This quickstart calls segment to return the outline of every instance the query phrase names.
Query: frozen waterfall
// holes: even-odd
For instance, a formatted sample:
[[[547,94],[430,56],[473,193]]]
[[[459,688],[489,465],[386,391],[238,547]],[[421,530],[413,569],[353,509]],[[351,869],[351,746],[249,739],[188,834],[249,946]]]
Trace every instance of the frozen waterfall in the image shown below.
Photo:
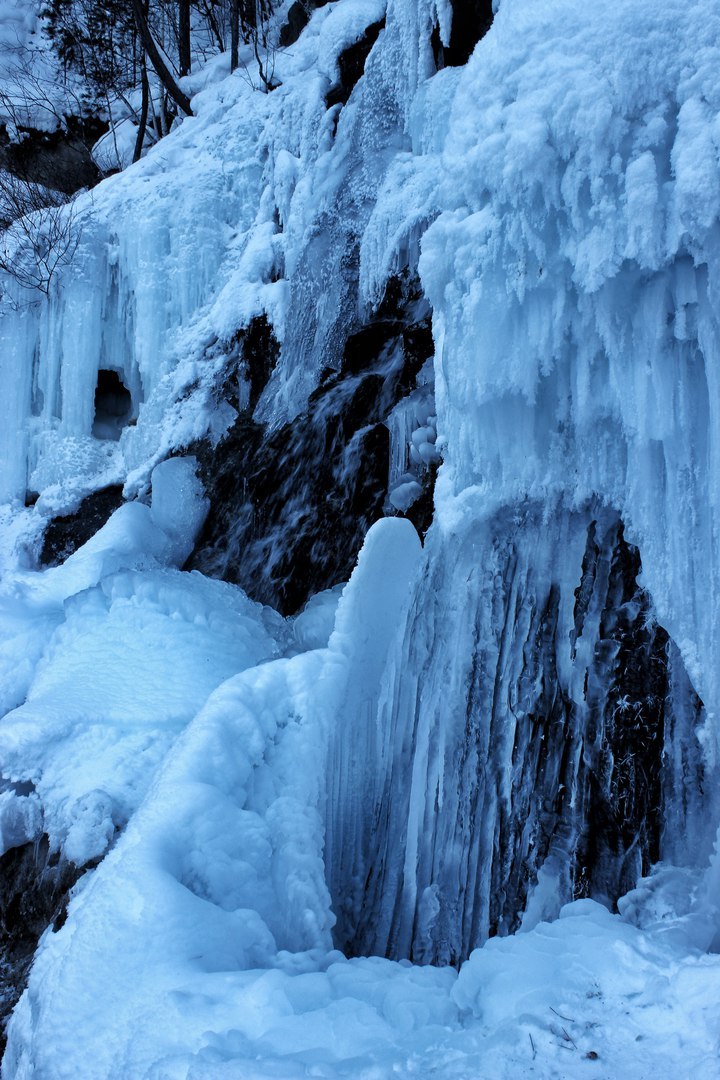
[[[10,1019],[3,1078],[105,1079],[238,1076],[455,1075],[556,1076],[571,1052],[617,1076],[661,1075],[667,1061],[709,1080],[718,1061],[714,1016],[692,1004],[720,993],[717,943],[720,693],[720,12],[713,0],[579,4],[574,0],[504,0],[467,64],[450,40],[460,2],[339,0],[316,9],[298,41],[277,55],[277,88],[267,95],[217,62],[190,82],[194,112],[142,160],[74,204],[77,249],[41,301],[4,279],[0,340],[0,834],[6,876],[2,954]],[[684,1058],[662,1027],[668,1014],[695,1039]],[[364,58],[357,82],[341,85],[346,49]],[[98,531],[72,528],[95,508]],[[633,1038],[614,1034],[626,1006]]]

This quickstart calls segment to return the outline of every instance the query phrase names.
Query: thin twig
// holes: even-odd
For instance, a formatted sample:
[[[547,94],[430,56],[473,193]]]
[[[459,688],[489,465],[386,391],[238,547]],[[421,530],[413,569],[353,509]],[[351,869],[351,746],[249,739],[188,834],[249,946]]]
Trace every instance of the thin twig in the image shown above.
[[[577,1047],[574,1041],[565,1028],[562,1028],[563,1037],[567,1042],[571,1043],[574,1048],[577,1049]]]

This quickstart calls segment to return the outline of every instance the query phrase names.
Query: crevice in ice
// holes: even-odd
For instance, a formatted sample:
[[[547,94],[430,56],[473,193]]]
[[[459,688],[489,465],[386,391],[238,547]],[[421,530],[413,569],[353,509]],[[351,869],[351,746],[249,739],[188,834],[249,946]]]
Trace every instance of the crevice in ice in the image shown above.
[[[96,439],[117,441],[130,420],[133,412],[132,396],[116,370],[100,369],[98,373],[94,402],[95,409],[92,433]]]
[[[443,45],[438,24],[434,27],[431,42],[437,68],[461,66],[467,63],[477,44],[489,30],[493,21],[493,7],[492,0],[451,0],[452,16],[450,39],[448,45]]]

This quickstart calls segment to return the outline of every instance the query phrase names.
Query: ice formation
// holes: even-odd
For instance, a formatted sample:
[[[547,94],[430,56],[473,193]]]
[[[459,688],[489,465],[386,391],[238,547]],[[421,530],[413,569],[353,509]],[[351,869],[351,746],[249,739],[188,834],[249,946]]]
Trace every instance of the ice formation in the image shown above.
[[[217,59],[188,81],[196,116],[72,209],[77,248],[40,304],[7,279],[0,330],[0,701],[0,841],[8,853],[46,843],[48,863],[78,870],[66,911],[50,912],[24,992],[10,1020],[4,1078],[447,1075],[717,1075],[718,1041],[711,1005],[718,992],[718,917],[719,503],[720,13],[714,3],[504,0],[467,64],[436,70],[460,3],[339,0],[316,10],[298,42],[276,56],[277,89],[268,94]],[[207,546],[201,569],[219,570],[228,548],[252,581],[284,561],[309,512],[296,464],[309,446],[308,490],[350,406],[358,413],[335,472],[357,470],[358,441],[382,421],[387,426],[387,517],[371,526],[347,587],[324,588],[292,619],[250,600],[239,586],[183,569],[214,508],[200,478],[201,463],[241,419],[285,444],[276,480],[286,512],[256,545],[245,518]],[[39,571],[33,561],[44,525],[108,485],[123,485],[126,502],[63,564]],[[437,470],[433,522],[422,546],[409,518]],[[357,84],[342,86],[342,53],[366,38],[368,56]],[[242,350],[257,327],[273,352],[260,379]],[[405,340],[432,312],[433,359]],[[406,289],[392,316],[383,315],[392,283]]]

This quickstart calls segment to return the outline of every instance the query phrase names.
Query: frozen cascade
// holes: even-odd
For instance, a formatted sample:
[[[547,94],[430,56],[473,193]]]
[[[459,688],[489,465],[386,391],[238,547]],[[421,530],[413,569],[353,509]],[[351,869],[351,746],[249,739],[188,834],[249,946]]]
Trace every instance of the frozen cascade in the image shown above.
[[[278,58],[279,89],[263,96],[234,77],[196,88],[196,115],[84,206],[79,254],[45,304],[7,313],[0,356],[0,497],[10,501],[4,602],[13,634],[1,658],[7,709],[0,740],[13,774],[1,792],[3,825],[24,874],[31,849],[89,867],[54,932],[43,935],[26,991],[12,1018],[6,1076],[91,1076],[209,1075],[235,1058],[256,1062],[266,1053],[307,1055],[304,992],[324,1016],[335,1058],[348,982],[387,978],[390,1033],[502,1010],[482,997],[506,958],[565,934],[572,917],[633,942],[630,914],[643,926],[658,876],[633,887],[660,859],[686,891],[670,929],[689,934],[686,913],[716,922],[715,872],[708,873],[718,821],[719,486],[720,188],[717,172],[720,16],[711,0],[685,4],[502,0],[493,27],[464,67],[434,70],[450,45],[450,4],[343,0],[317,10],[297,44]],[[40,517],[63,513],[88,491],[123,485],[127,501],[99,534],[47,576],[19,570],[13,530],[32,548]],[[179,570],[208,507],[197,486],[192,525],[168,529],[160,482],[154,509],[144,505],[156,461],[187,451],[196,456],[211,505],[189,573]],[[170,671],[156,699],[116,673],[160,663],[147,648],[148,627],[162,657],[168,635],[183,642],[180,677]],[[80,634],[96,626],[113,700],[97,717],[92,668]],[[310,595],[347,577],[366,529],[366,544],[332,621],[338,590],[315,596],[295,624],[248,601],[241,588],[292,615]],[[366,42],[365,72],[354,86],[339,86],[342,50]],[[434,517],[422,550],[409,521],[374,521],[384,512],[426,519],[436,470]],[[407,971],[441,1004],[392,999]],[[100,382],[114,387],[105,410],[93,435]],[[105,751],[87,771],[75,740]],[[408,289],[390,315],[383,304],[399,281]],[[35,510],[19,508],[27,489],[40,495]],[[121,792],[111,790],[122,748]],[[198,175],[183,187],[190,157]],[[491,974],[473,991],[475,970]]]
[[[458,963],[491,934],[504,934],[555,915],[574,896],[593,896],[613,905],[660,857],[700,866],[710,855],[712,840],[705,822],[718,814],[714,775],[708,775],[697,733],[705,717],[675,648],[654,618],[651,602],[638,583],[638,551],[626,542],[616,513],[598,506],[567,514],[526,503],[443,544],[442,556],[429,537],[428,573],[416,595],[406,632],[391,654],[377,703],[345,717],[331,744],[328,782],[333,793],[326,844],[327,873],[337,915],[336,943],[351,954],[378,954],[436,963]]]

